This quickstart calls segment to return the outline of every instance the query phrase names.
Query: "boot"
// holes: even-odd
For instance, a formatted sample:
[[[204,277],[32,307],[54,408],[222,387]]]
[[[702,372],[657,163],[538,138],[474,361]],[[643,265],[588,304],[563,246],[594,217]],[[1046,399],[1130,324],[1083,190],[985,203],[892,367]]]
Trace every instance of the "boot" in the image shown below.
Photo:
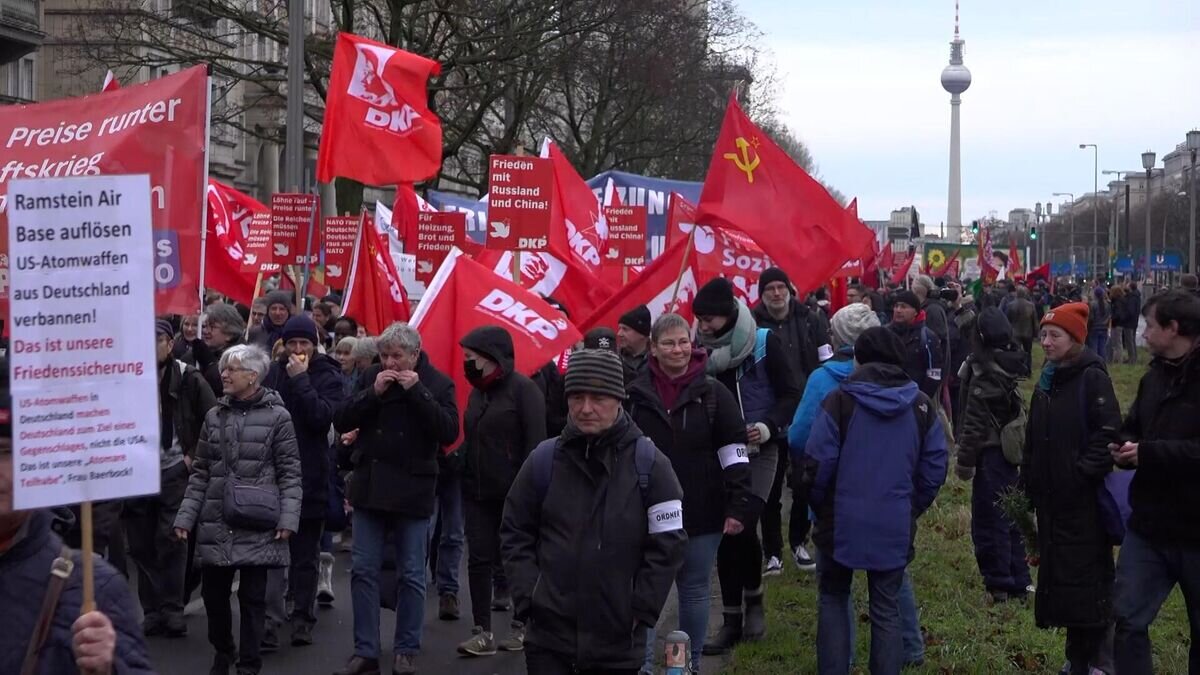
[[[336,675],[380,675],[379,661],[375,658],[369,658],[354,655],[348,661],[345,667],[333,674]]]
[[[317,600],[320,605],[325,606],[332,605],[335,599],[332,578],[334,558],[332,553],[321,552],[319,563]]]
[[[237,659],[237,652],[216,652],[212,665],[210,669],[210,675],[229,675],[230,670],[234,665]]]
[[[724,623],[715,638],[705,643],[701,653],[710,656],[727,654],[743,637],[743,614],[739,611],[734,613],[728,612],[723,613]]]
[[[766,632],[764,598],[764,594],[760,591],[757,595],[745,597],[745,616],[743,632],[744,639],[750,641],[756,641],[763,638]]]

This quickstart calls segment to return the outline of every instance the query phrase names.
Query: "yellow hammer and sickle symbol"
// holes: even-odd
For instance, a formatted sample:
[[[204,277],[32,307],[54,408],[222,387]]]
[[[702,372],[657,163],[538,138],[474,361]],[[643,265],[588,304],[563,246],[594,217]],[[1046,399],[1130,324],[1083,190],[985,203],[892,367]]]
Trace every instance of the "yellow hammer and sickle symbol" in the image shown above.
[[[752,184],[754,180],[754,171],[759,165],[760,159],[756,151],[751,159],[751,143],[743,137],[737,137],[735,142],[740,153],[726,153],[723,155],[724,159],[733,161],[737,168],[746,174],[748,182]]]

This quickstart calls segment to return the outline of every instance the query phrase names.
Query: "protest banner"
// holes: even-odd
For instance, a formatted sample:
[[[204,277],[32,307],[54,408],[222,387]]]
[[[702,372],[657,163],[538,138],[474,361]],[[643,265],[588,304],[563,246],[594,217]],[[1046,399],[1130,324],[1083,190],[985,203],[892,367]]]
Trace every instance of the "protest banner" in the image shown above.
[[[243,249],[242,260],[242,273],[255,274],[260,276],[264,274],[278,272],[281,266],[274,262],[273,235],[274,230],[271,212],[261,212],[252,214]]]
[[[11,304],[11,386],[14,404],[14,507],[26,509],[158,493],[160,476],[159,419],[155,413],[158,403],[154,322],[154,255],[151,216],[151,179],[144,175],[15,180],[9,184],[9,251],[14,263]]]
[[[352,260],[352,256],[360,225],[363,221],[362,216],[332,216],[324,219],[325,244],[325,281],[329,286],[344,289],[346,285],[348,272]]]
[[[645,206],[626,206],[616,205],[603,207],[605,219],[607,223],[608,236],[604,261],[605,265],[613,265],[626,267],[644,265],[646,260],[647,212]]]
[[[199,311],[203,276],[201,263],[208,139],[208,81],[202,65],[143,84],[127,86],[115,91],[24,106],[0,106],[0,214],[0,247],[8,245],[6,183],[16,178],[46,178],[105,175],[112,173],[145,173],[150,176],[153,229],[155,312],[189,314]],[[12,253],[0,249],[0,306],[8,304],[7,281]]]
[[[462,213],[418,212],[416,221],[417,229],[415,245],[409,249],[416,255],[416,279],[427,285],[432,279],[436,269],[454,247],[461,246],[466,236],[466,216]]]
[[[274,261],[281,265],[310,265],[316,262],[317,256],[311,252],[320,248],[319,240],[310,249],[307,239],[310,223],[319,211],[318,197],[314,194],[296,193],[279,193],[271,195],[271,214]]]
[[[487,248],[505,250],[542,251],[548,247],[553,205],[554,177],[552,161],[546,159],[520,156],[492,155],[490,163],[489,180],[490,186],[488,214]]]

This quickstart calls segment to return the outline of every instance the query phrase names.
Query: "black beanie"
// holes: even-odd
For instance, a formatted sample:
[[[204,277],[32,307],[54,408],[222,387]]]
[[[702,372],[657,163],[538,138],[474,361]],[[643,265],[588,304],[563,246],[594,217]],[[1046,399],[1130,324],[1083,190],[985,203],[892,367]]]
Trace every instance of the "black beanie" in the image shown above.
[[[175,335],[174,327],[168,319],[158,318],[155,323],[155,331],[156,337],[161,334],[166,336],[170,339],[174,339]]]
[[[723,277],[716,277],[699,289],[692,303],[692,309],[695,316],[710,316],[733,317],[737,315],[737,306],[732,286],[728,280]]]
[[[268,293],[265,297],[268,310],[273,305],[280,304],[286,307],[290,313],[293,309],[295,296],[291,292],[284,290],[277,290]]]
[[[281,337],[284,343],[295,338],[301,338],[306,339],[315,345],[319,342],[316,323],[308,315],[299,315],[289,319],[284,325]]]
[[[616,333],[611,329],[606,327],[598,327],[589,331],[584,337],[584,349],[596,349],[617,352],[617,346]]]
[[[904,361],[904,346],[900,339],[892,330],[879,326],[868,329],[862,333],[856,341],[854,347],[854,358],[859,364],[880,363],[898,366],[902,366]]]
[[[776,267],[770,267],[761,274],[759,282],[759,297],[761,298],[765,293],[766,288],[770,283],[777,282],[783,282],[791,292],[792,286],[789,278],[784,271]]]
[[[903,303],[917,310],[921,310],[922,304],[916,294],[909,290],[900,290],[892,294],[893,304],[898,303]]]
[[[651,332],[651,315],[647,306],[643,304],[633,309],[621,316],[618,320],[618,325],[624,325],[644,336],[648,337]]]

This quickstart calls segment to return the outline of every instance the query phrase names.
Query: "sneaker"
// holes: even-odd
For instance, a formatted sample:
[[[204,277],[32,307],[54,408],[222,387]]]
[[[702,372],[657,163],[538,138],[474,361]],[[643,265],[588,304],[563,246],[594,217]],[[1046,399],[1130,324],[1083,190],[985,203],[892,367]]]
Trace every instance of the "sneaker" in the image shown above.
[[[238,656],[236,652],[224,653],[218,652],[214,655],[214,659],[208,675],[228,675],[236,662]]]
[[[393,664],[393,675],[413,675],[417,672],[415,664],[415,654],[407,653],[405,654],[399,654],[395,656]]]
[[[292,646],[308,646],[313,644],[312,626],[302,623],[297,623],[293,628],[290,640]]]
[[[498,649],[505,651],[522,651],[524,647],[525,631],[524,623],[517,621],[512,621],[509,636],[498,643]]]
[[[144,637],[150,637],[166,635],[166,623],[162,615],[157,613],[146,613],[144,617],[142,629]]]
[[[350,658],[347,663],[341,670],[337,671],[334,675],[380,675],[380,671],[378,659],[372,658],[367,658],[356,655]]]
[[[798,569],[808,572],[815,571],[816,567],[816,563],[810,555],[807,549],[804,545],[797,545],[793,551],[793,559]]]
[[[469,656],[488,656],[497,654],[497,648],[493,633],[484,631],[481,627],[477,626],[472,629],[473,636],[458,646],[458,653]]]
[[[777,576],[781,574],[783,568],[781,560],[775,556],[771,556],[767,562],[762,576]]]
[[[264,632],[260,645],[260,652],[265,653],[272,653],[279,650],[280,644],[277,629],[273,626],[268,626]]]
[[[322,552],[320,556],[318,576],[318,584],[317,599],[319,605],[326,606],[332,605],[335,599],[332,580],[334,557],[332,553]]]
[[[453,621],[460,619],[460,612],[459,603],[456,595],[452,593],[445,593],[440,596],[439,605],[439,619],[446,621]]]
[[[507,612],[512,610],[512,606],[511,597],[507,590],[496,590],[491,605],[492,611],[501,612]]]
[[[188,632],[187,624],[184,616],[182,612],[166,614],[163,621],[164,633],[168,638],[179,638],[186,637]]]

